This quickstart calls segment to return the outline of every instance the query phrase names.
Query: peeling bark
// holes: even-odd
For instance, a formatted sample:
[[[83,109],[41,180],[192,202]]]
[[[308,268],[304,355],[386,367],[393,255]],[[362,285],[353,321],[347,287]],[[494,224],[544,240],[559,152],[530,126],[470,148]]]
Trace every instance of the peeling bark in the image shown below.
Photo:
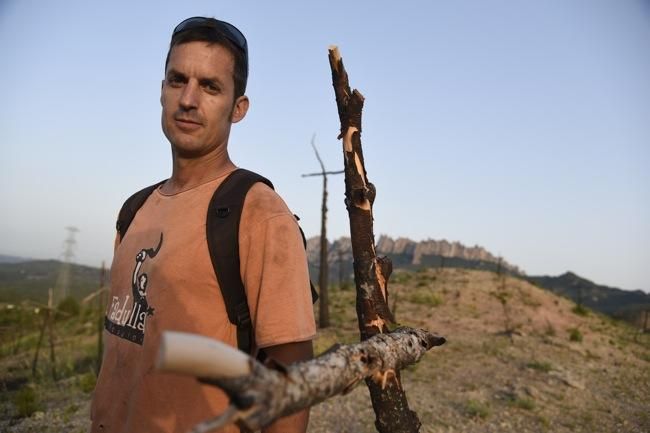
[[[400,369],[417,362],[432,347],[444,344],[444,338],[421,329],[399,328],[390,333],[379,334],[363,342],[352,345],[335,346],[317,358],[285,367],[277,364],[263,365],[247,355],[222,343],[205,337],[175,332],[164,332],[157,364],[158,369],[168,372],[202,376],[203,381],[218,386],[228,394],[231,400],[231,406],[219,417],[200,423],[192,433],[205,433],[234,422],[245,429],[256,430],[270,424],[275,420],[314,405],[338,394],[349,392],[363,379],[379,389],[389,389],[395,382],[395,375]]]
[[[343,150],[345,167],[346,205],[349,215],[355,279],[357,291],[356,304],[361,340],[366,340],[376,335],[388,332],[388,323],[393,323],[394,319],[388,305],[388,281],[393,267],[388,257],[377,258],[375,250],[372,207],[376,193],[374,185],[368,181],[364,163],[363,152],[361,144],[361,122],[364,97],[358,90],[351,90],[347,74],[337,47],[333,46],[328,51],[333,83],[341,126],[339,139],[343,138]],[[399,369],[395,369],[390,377],[384,376],[380,387],[375,380],[366,379],[376,417],[375,426],[380,433],[397,432],[418,432],[421,425],[416,413],[409,409],[407,398],[401,386]]]

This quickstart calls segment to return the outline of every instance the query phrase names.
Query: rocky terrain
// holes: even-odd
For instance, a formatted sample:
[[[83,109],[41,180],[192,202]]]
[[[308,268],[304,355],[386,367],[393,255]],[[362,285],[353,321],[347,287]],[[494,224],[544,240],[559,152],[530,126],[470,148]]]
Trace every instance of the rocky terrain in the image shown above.
[[[376,254],[390,257],[396,267],[414,269],[421,267],[460,267],[474,269],[496,270],[498,267],[512,274],[523,275],[523,271],[501,258],[494,255],[479,245],[468,247],[456,241],[438,240],[429,239],[417,242],[410,239],[401,237],[395,239],[382,234],[376,242]],[[330,275],[339,275],[339,265],[343,263],[344,273],[347,275],[352,273],[352,255],[350,239],[346,237],[341,237],[328,245],[328,261],[330,265]],[[320,250],[320,237],[312,237],[307,240],[308,259],[313,268],[318,267]]]
[[[650,432],[650,335],[542,289],[521,278],[482,271],[444,268],[397,272],[391,279],[389,300],[398,321],[406,325],[426,328],[445,336],[448,341],[444,346],[431,350],[420,363],[402,372],[402,381],[412,407],[419,415],[423,432],[604,432]],[[14,352],[6,339],[1,346],[0,377],[3,397],[0,401],[0,431],[9,433],[40,432],[83,432],[87,428],[89,403],[92,393],[92,361],[96,345],[93,319],[82,314],[73,324],[67,324],[78,333],[59,344],[61,378],[55,382],[48,378],[48,364],[43,362],[37,381],[32,381],[28,372],[32,354],[27,341],[34,335],[24,335],[24,345]],[[310,433],[335,432],[373,432],[374,417],[365,386],[360,385],[347,395],[333,398],[312,408]],[[319,354],[336,342],[351,343],[358,339],[353,290],[332,287],[330,311],[332,326],[318,331],[315,347]],[[18,413],[28,405],[18,397],[23,389],[33,388],[36,401],[30,415]]]

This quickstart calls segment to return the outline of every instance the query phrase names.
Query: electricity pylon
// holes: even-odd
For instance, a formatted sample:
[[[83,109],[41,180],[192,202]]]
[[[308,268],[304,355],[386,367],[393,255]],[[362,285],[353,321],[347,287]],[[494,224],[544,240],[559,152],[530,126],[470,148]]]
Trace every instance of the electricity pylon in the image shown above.
[[[69,295],[71,264],[75,256],[74,252],[76,245],[75,234],[80,230],[72,225],[65,228],[67,230],[68,234],[64,242],[64,250],[62,254],[62,262],[56,286],[56,291],[59,296],[58,302],[64,299]]]

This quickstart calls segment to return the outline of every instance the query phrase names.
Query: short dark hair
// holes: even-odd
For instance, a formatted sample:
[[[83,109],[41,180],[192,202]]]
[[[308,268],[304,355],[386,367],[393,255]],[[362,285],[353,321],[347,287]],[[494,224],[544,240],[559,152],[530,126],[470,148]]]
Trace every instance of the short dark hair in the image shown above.
[[[234,91],[234,98],[244,95],[246,89],[248,74],[248,67],[247,56],[231,42],[228,38],[208,27],[196,27],[176,33],[172,36],[165,63],[165,72],[167,69],[171,52],[174,46],[197,41],[202,41],[211,44],[217,44],[227,49],[233,57],[234,65],[233,69]]]

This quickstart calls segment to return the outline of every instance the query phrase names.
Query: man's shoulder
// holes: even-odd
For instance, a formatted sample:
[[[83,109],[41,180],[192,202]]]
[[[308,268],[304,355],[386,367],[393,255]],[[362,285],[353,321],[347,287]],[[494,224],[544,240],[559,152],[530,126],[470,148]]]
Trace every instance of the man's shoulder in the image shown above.
[[[243,214],[252,220],[259,221],[267,219],[277,215],[283,215],[285,214],[292,215],[286,203],[274,189],[261,182],[257,182],[251,187],[246,196],[243,210]]]

